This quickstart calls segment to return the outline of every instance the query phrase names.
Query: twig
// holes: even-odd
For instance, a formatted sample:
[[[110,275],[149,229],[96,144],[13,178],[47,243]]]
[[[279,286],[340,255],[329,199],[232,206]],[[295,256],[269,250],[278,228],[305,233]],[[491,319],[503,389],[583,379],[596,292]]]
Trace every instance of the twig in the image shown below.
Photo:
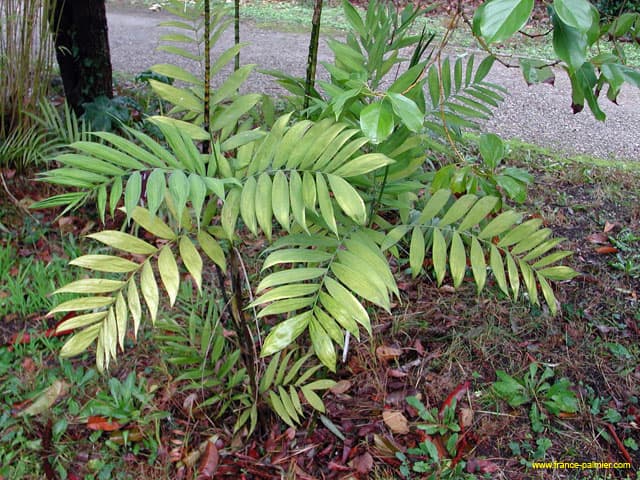
[[[2,182],[3,187],[9,197],[16,206],[22,210],[34,220],[35,220],[37,224],[40,224],[39,220],[25,207],[21,204],[13,194],[9,190],[5,181],[4,175],[0,170],[0,178]]]
[[[622,454],[627,462],[634,463],[629,453],[615,431],[614,427],[609,423],[606,424],[608,430],[609,430]]]

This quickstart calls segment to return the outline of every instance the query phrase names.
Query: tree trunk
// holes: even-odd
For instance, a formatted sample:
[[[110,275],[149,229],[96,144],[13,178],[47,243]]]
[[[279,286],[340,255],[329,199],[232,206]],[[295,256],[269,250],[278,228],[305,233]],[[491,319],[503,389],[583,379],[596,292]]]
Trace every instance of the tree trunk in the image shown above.
[[[112,70],[108,38],[108,30],[106,17],[105,0],[57,0],[52,17],[56,56],[59,66],[67,101],[77,114],[81,114],[83,110],[82,104],[93,100],[100,96],[113,97],[112,80]]]

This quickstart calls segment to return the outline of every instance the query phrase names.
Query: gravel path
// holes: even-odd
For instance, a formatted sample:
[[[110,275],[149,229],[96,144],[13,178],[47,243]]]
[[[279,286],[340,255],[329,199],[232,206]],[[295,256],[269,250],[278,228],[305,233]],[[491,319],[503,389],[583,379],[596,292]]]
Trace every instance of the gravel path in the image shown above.
[[[508,88],[510,94],[487,125],[487,129],[508,138],[514,138],[570,154],[585,154],[606,159],[640,160],[640,90],[625,86],[616,105],[605,100],[601,103],[608,119],[603,123],[597,121],[586,111],[573,116],[570,105],[570,86],[565,74],[558,72],[555,86],[545,85],[527,86],[519,70],[496,66],[487,79]],[[113,68],[117,72],[137,74],[156,63],[178,63],[175,56],[156,51],[163,29],[156,24],[173,17],[165,13],[119,7],[112,4],[108,6],[109,35]],[[298,76],[304,76],[309,35],[261,29],[244,20],[241,26],[241,41],[249,43],[241,52],[241,64],[255,63],[261,69],[276,69]],[[275,94],[283,92],[271,77],[255,72],[247,84],[251,90]],[[233,45],[233,35],[230,29],[216,47],[214,54]],[[320,61],[330,61],[332,54],[322,41],[319,56]]]

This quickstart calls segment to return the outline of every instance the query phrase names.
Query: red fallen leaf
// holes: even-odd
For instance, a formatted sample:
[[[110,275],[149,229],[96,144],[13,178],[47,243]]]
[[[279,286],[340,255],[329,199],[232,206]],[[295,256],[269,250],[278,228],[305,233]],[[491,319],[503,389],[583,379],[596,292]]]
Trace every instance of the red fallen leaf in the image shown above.
[[[606,233],[602,232],[597,232],[599,233],[594,233],[587,236],[586,239],[588,242],[596,244],[608,244],[609,242],[609,237]]]
[[[373,466],[373,459],[371,455],[367,452],[366,452],[354,458],[350,463],[353,468],[360,474],[367,474],[372,470]]]
[[[123,426],[119,423],[114,421],[110,421],[103,417],[99,416],[90,416],[87,421],[87,428],[98,431],[113,431],[118,430]]]
[[[441,406],[439,413],[440,417],[442,417],[444,413],[445,408],[449,406],[453,403],[454,399],[458,402],[466,393],[470,387],[470,381],[465,381],[465,382],[457,386],[449,395],[446,399]]]
[[[199,463],[197,480],[203,480],[213,478],[218,466],[219,460],[219,452],[214,442],[208,441]]]
[[[604,246],[596,249],[596,253],[601,254],[611,254],[619,252],[617,251],[619,250],[615,247],[609,246]]]

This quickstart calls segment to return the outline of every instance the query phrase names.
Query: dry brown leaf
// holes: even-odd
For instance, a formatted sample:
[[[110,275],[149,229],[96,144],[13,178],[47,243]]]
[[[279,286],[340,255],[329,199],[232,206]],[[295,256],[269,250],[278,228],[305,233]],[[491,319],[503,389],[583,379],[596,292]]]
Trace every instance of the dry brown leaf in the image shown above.
[[[612,223],[607,221],[606,220],[605,225],[603,230],[605,234],[606,233],[613,231],[615,228],[619,226],[617,223]]]
[[[334,386],[329,389],[329,391],[335,395],[342,394],[346,392],[352,387],[352,383],[350,381],[346,380],[339,380]]]
[[[460,409],[460,422],[461,424],[465,429],[470,427],[472,425],[473,421],[474,414],[472,409],[464,407]]]
[[[376,348],[376,355],[379,360],[384,362],[389,360],[398,358],[402,354],[402,350],[398,348],[386,346],[380,346]]]
[[[69,384],[63,381],[55,380],[51,386],[49,387],[26,408],[18,413],[17,416],[27,416],[40,414],[46,411],[54,405],[57,401],[68,393],[69,389]]]
[[[609,237],[606,233],[600,232],[599,232],[588,235],[586,238],[587,241],[591,243],[598,244],[608,244],[609,242]]]
[[[358,473],[363,474],[367,474],[372,470],[373,466],[373,459],[371,455],[367,452],[363,453],[363,454],[356,457],[350,462],[350,466],[355,469]]]
[[[402,434],[406,434],[410,432],[408,421],[404,415],[400,411],[390,410],[384,410],[382,415],[385,423],[394,433]]]

